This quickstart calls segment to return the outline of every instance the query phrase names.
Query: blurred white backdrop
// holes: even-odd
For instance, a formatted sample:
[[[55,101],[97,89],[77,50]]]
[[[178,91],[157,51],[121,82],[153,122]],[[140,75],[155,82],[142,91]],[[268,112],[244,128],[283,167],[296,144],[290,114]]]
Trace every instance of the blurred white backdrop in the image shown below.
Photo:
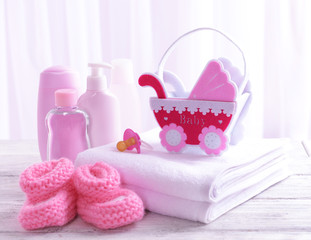
[[[309,138],[311,134],[311,86],[311,74],[309,68],[311,64],[311,0],[267,0],[263,1],[233,0],[100,0],[0,0],[0,139],[33,139],[37,138],[36,116],[38,84],[40,72],[52,65],[68,65],[79,71],[81,78],[81,93],[85,90],[87,73],[87,63],[91,61],[110,61],[116,58],[132,58],[134,65],[135,80],[144,72],[155,72],[162,55],[172,42],[183,33],[199,27],[211,27],[219,29],[235,41],[244,50],[250,80],[252,84],[253,102],[246,123],[247,136],[260,137],[278,137]],[[179,45],[167,63],[166,68],[178,74],[189,89],[194,85],[201,70],[208,60],[215,56],[228,55],[232,61],[241,67],[241,57],[230,44],[206,35],[199,35]],[[149,107],[148,97],[155,94],[152,90],[139,88],[143,113],[143,125],[139,132],[158,126]]]

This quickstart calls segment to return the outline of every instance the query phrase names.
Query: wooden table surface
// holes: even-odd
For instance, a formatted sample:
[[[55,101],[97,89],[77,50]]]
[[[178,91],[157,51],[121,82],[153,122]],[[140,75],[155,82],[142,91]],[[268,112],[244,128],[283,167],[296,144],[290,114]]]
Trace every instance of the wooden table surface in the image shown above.
[[[134,224],[113,230],[100,230],[84,222],[78,217],[70,223],[62,227],[52,227],[34,231],[25,231],[20,225],[17,218],[20,209],[25,199],[24,195],[19,186],[19,174],[27,167],[40,160],[36,141],[0,141],[0,240],[15,239],[89,239],[183,239],[257,239],[311,239],[311,163],[302,144],[298,142],[293,142],[293,152],[291,150],[293,175],[263,192],[252,199],[230,211],[208,225],[196,222],[169,217],[147,212],[143,220]]]

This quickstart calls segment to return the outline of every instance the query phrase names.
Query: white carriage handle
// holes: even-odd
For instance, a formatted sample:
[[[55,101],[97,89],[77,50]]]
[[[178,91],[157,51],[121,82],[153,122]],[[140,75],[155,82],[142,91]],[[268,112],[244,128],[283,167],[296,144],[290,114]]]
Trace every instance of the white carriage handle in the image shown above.
[[[184,38],[196,32],[203,31],[213,31],[218,33],[221,35],[234,45],[240,52],[242,56],[244,64],[244,72],[243,76],[244,80],[245,83],[246,73],[246,62],[244,54],[240,47],[231,39],[226,35],[220,31],[216,29],[212,28],[204,27],[206,28],[198,28],[188,32],[184,34],[174,41],[166,51],[162,57],[160,62],[158,66],[158,77],[159,75],[160,79],[163,79],[163,76],[164,66],[169,56],[175,48],[177,43],[178,42],[183,38]]]

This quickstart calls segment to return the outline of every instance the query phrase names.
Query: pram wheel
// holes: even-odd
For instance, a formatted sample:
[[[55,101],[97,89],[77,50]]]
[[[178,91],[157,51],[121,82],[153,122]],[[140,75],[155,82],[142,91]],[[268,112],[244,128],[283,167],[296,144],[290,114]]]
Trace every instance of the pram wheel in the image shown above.
[[[227,139],[222,130],[212,125],[211,126],[203,128],[201,133],[198,138],[199,138],[200,144],[199,144],[201,148],[202,149],[208,154],[210,154],[219,155],[222,150],[226,149]]]
[[[168,125],[165,125],[160,133],[161,144],[169,151],[179,152],[186,144],[187,135],[184,133],[184,129],[180,126],[175,125],[177,124],[172,123]]]

